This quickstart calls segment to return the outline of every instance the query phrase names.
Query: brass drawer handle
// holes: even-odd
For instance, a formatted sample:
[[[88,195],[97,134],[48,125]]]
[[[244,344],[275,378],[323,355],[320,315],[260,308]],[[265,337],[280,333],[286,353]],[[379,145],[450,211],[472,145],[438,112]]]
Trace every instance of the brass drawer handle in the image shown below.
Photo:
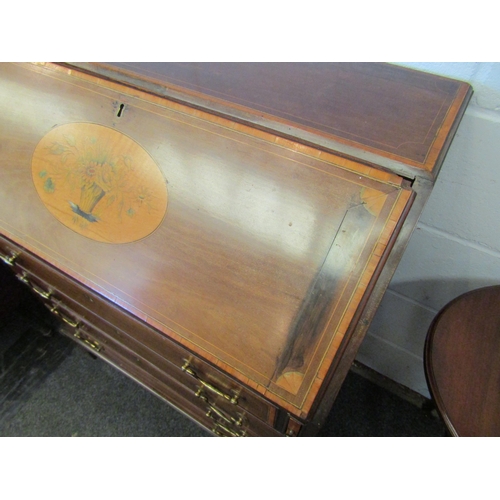
[[[212,430],[213,433],[219,436],[224,437],[230,436],[235,437],[246,437],[247,435],[246,431],[237,432],[230,429],[219,423],[216,423]],[[223,431],[227,434],[224,434],[220,431]]]
[[[36,293],[40,296],[45,299],[49,299],[52,295],[53,292],[51,290],[47,291],[45,291],[36,285],[35,285],[31,282],[30,281],[26,272],[22,272],[24,273],[20,275],[16,275],[16,276],[19,280],[27,285]]]
[[[8,256],[0,255],[0,259],[6,264],[10,266],[13,266],[15,262],[15,260],[19,257],[20,253],[18,252],[11,252],[11,254],[8,258]]]
[[[51,312],[57,316],[63,321],[70,326],[74,328],[78,327],[80,323],[68,317],[62,313],[57,309],[57,305],[54,305],[50,310]]]
[[[225,393],[220,390],[216,387],[205,381],[200,378],[189,365],[189,361],[185,361],[185,363],[182,367],[182,370],[189,374],[201,383],[205,388],[223,398],[227,400],[234,405],[238,405],[238,395],[234,395],[232,396]]]
[[[214,418],[213,416],[214,414],[221,419],[227,423],[231,425],[235,425],[241,427],[243,423],[243,418],[244,417],[240,416],[236,418],[230,415],[226,415],[223,411],[211,404],[210,403],[207,397],[203,392],[201,387],[194,395],[198,397],[204,401],[207,405],[207,411],[206,416],[210,418]]]
[[[74,337],[81,341],[90,347],[96,352],[100,352],[102,349],[101,345],[96,341],[92,341],[88,338],[86,338],[82,337],[79,331],[74,332]]]

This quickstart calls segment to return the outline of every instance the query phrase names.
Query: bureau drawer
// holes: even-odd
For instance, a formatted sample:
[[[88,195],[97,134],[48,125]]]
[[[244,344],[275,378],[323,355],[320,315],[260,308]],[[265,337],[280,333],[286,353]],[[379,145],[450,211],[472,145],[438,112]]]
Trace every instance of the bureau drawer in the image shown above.
[[[267,422],[267,420],[252,416],[248,406],[248,400],[238,400],[236,405],[231,402],[232,395],[237,393],[227,393],[226,398],[218,388],[214,386],[208,387],[187,372],[187,367],[183,370],[179,365],[175,365],[131,336],[106,322],[67,297],[47,301],[47,306],[67,324],[74,327],[77,338],[87,346],[98,351],[108,349],[111,345],[114,351],[124,349],[128,352],[135,366],[146,366],[161,374],[160,378],[164,378],[170,381],[175,381],[175,386],[182,386],[184,392],[192,401],[196,401],[206,408],[206,412],[216,416],[223,420],[223,424],[234,423],[244,416],[242,423],[251,420],[254,428],[260,421]],[[193,364],[197,362],[191,357],[186,359]],[[94,338],[98,341],[97,350],[95,345]]]
[[[61,311],[57,307],[65,304],[88,324],[93,325],[131,350],[138,353],[144,359],[183,383],[194,393],[201,387],[210,393],[219,405],[239,406],[273,427],[277,414],[277,408],[270,403],[238,383],[165,336],[111,303],[94,292],[61,273],[20,247],[0,237],[0,253],[4,256],[4,260],[9,260],[17,276],[44,300],[50,302],[50,308],[56,307],[55,312]],[[61,312],[62,321],[69,319]],[[231,400],[237,404],[232,405]]]
[[[99,329],[86,323],[84,318],[67,306],[60,303],[57,307],[58,314],[65,322],[61,329],[62,333],[74,339],[84,347],[113,365],[148,389],[164,399],[173,406],[215,434],[223,436],[280,436],[278,432],[251,414],[244,411],[241,407],[223,408],[220,403],[215,403],[211,396],[202,390],[195,392],[176,378],[171,376],[167,371],[143,358],[136,352],[128,349]]]

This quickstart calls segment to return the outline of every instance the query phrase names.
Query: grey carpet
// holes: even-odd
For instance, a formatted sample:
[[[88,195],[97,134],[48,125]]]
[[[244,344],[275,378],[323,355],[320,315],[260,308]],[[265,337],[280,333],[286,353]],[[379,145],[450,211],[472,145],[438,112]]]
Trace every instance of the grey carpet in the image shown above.
[[[209,433],[132,380],[100,359],[93,357],[70,340],[55,332],[53,324],[35,304],[30,304],[29,308],[22,309],[19,315],[0,327],[0,333],[7,347],[2,354],[2,371],[0,377],[0,436],[147,436],[198,437],[209,436]],[[350,372],[343,387],[319,436],[443,436],[445,432],[442,423],[429,411],[414,405],[385,390],[356,373]]]
[[[27,401],[17,407],[17,411],[4,421],[0,427],[0,435],[5,436],[198,436],[208,435],[198,425],[181,416],[158,398],[148,392],[135,382],[119,373],[112,367],[98,359],[94,359],[86,352],[75,346],[56,370],[47,377],[40,386],[33,390]]]

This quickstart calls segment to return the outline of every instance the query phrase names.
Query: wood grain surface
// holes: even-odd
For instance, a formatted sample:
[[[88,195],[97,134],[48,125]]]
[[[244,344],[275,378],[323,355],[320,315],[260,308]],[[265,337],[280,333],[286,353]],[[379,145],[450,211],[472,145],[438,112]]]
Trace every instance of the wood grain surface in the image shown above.
[[[107,69],[131,76],[139,87],[144,81],[147,88],[153,88],[150,83],[155,82],[177,98],[182,99],[183,93],[201,106],[210,106],[223,112],[235,111],[237,115],[250,120],[258,126],[272,127],[280,123],[280,132],[294,134],[293,129],[300,129],[357,148],[359,152],[370,151],[382,157],[398,161],[426,172],[438,170],[443,158],[442,151],[471,94],[471,87],[466,83],[389,64],[358,62],[326,63],[298,62],[276,63],[183,63],[150,62],[146,63],[102,63],[90,65],[94,70]]]
[[[0,190],[0,228],[2,233],[82,283],[296,415],[307,416],[350,323],[412,197],[412,190],[396,175],[170,101],[56,65],[2,64],[0,74],[0,148],[3,163]],[[41,169],[31,170],[38,160],[37,144],[65,126],[77,127],[87,123],[130,139],[111,141],[114,157],[131,155],[124,144],[133,141],[133,154],[143,150],[145,161],[133,163],[138,180],[158,168],[158,187],[168,189],[168,209],[156,228],[139,239],[130,238],[123,229],[102,227],[100,238],[89,238],[54,213],[50,186],[40,198]],[[104,182],[100,200],[83,212],[93,215],[102,202],[102,219],[112,190]],[[75,193],[84,188],[78,183]]]
[[[426,344],[425,356],[426,374],[431,392],[452,435],[480,437],[500,435],[500,286],[493,286],[470,291],[450,302],[437,316],[430,328]]]

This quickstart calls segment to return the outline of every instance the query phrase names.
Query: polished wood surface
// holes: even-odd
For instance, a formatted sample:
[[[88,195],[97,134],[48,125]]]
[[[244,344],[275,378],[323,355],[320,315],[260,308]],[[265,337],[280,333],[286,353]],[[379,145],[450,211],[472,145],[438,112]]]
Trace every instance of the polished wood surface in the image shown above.
[[[471,291],[457,298],[450,303],[438,314],[429,331],[425,351],[425,362],[428,384],[440,412],[451,433],[460,436],[500,436],[500,285]]]
[[[190,95],[199,106],[209,106],[223,112],[230,112],[230,107],[259,126],[270,127],[279,122],[283,125],[279,132],[290,133],[296,127],[350,146],[411,165],[426,172],[436,171],[443,160],[442,149],[471,92],[470,86],[466,83],[389,64],[376,63],[180,63],[151,62],[147,63],[111,63],[90,65],[95,69],[118,71],[131,77],[134,84],[141,86],[141,78],[146,78],[149,83],[156,82],[177,98],[182,99],[182,94]]]
[[[132,96],[122,87],[49,65],[7,65],[2,68],[3,105],[2,138],[5,183],[0,186],[0,221],[4,234],[193,350],[262,394],[300,416],[306,416],[367,287],[411,201],[412,193],[399,177],[318,150],[136,91]],[[57,188],[43,191],[48,174],[39,165],[40,140],[48,140],[43,156],[59,166],[62,155],[50,155],[51,148],[58,148],[63,140],[78,143],[84,139],[74,131],[83,123],[96,123],[117,135],[129,137],[154,160],[168,189],[168,209],[160,225],[148,236],[129,243],[112,244],[120,234],[124,241],[131,241],[115,219],[116,231],[108,235],[103,214],[110,209],[111,189],[86,214],[99,214],[100,220],[91,222],[72,211],[71,199],[57,198]],[[109,131],[106,137],[115,157],[130,155],[130,151],[122,152]],[[85,187],[81,176],[74,179],[74,194]],[[99,227],[99,239],[84,233],[88,227]],[[72,131],[51,139],[65,124],[71,124]],[[75,233],[72,220],[61,220],[61,209],[81,228]],[[94,155],[84,167],[96,169]],[[134,165],[138,176],[142,177],[140,162]],[[38,99],[43,88],[44,100]]]
[[[320,427],[340,387],[415,224],[470,95],[469,85],[386,65],[289,64],[283,65],[177,65],[128,67],[85,64],[0,64],[0,156],[3,162],[0,189],[0,255],[13,274],[58,317],[65,333],[218,435],[313,435]]]
[[[104,299],[98,294],[64,275],[48,264],[0,235],[0,255],[17,254],[12,270],[19,279],[31,288],[48,309],[61,319],[64,324],[72,327],[77,339],[84,339],[84,346],[91,348],[99,344],[98,352],[102,355],[106,355],[111,345],[115,351],[120,349],[134,354],[129,355],[140,364],[144,362],[185,384],[194,396],[197,381],[182,368],[187,361],[192,369],[201,377],[226,393],[238,395],[238,408],[251,413],[270,425],[274,423],[276,415],[276,407],[263,398],[239,384],[168,338],[131,315],[118,308],[111,302]]]

